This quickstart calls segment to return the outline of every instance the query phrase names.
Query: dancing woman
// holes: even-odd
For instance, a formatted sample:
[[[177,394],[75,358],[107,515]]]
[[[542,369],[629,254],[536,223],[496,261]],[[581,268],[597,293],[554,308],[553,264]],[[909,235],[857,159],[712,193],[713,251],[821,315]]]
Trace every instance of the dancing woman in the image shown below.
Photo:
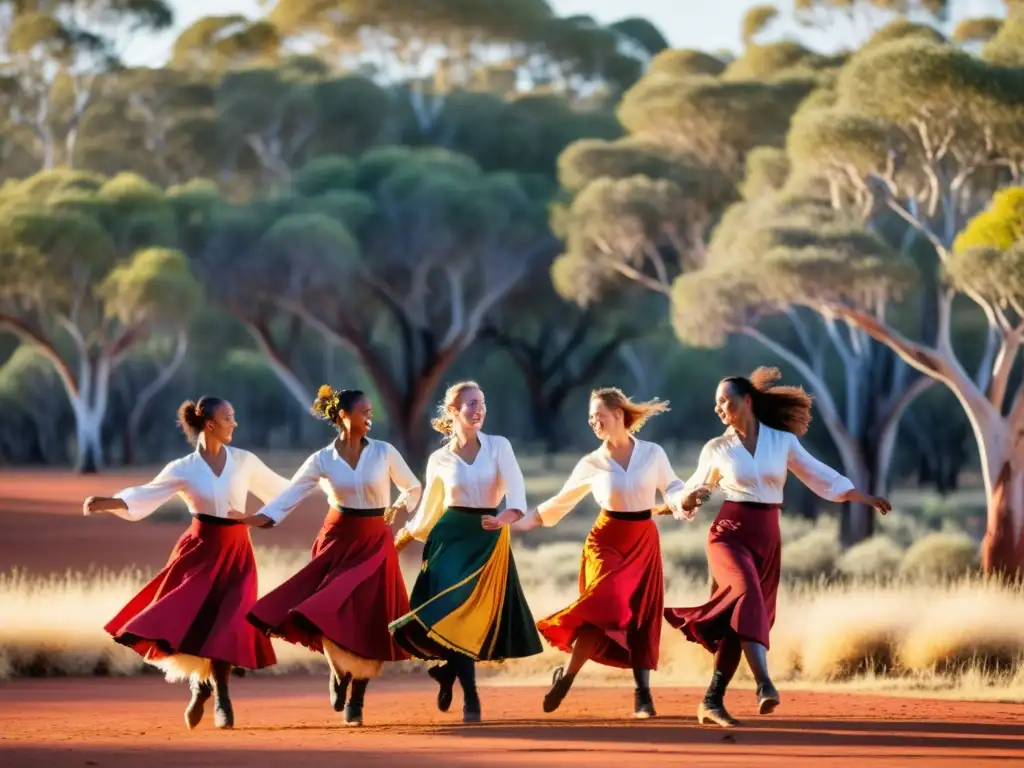
[[[365,693],[370,679],[379,676],[384,663],[408,658],[392,640],[387,625],[409,611],[408,597],[389,526],[398,510],[415,507],[423,489],[395,447],[366,437],[372,426],[372,402],[359,390],[336,391],[325,385],[319,391],[312,412],[335,425],[340,434],[331,444],[310,456],[296,473],[287,489],[246,522],[262,527],[277,525],[319,486],[327,493],[331,508],[314,543],[310,563],[254,605],[247,618],[269,634],[325,654],[331,669],[329,696],[335,712],[343,709],[347,725],[362,725]],[[402,493],[393,506],[389,505],[392,481]],[[351,698],[345,700],[351,682]]]
[[[584,544],[579,581],[580,597],[566,608],[538,622],[539,631],[550,644],[571,655],[568,666],[556,669],[552,687],[544,697],[544,712],[553,712],[567,695],[578,672],[589,659],[610,667],[633,669],[635,683],[634,714],[639,719],[656,715],[648,675],[658,666],[664,594],[662,563],[658,532],[651,515],[660,491],[669,507],[678,510],[685,486],[673,471],[662,447],[633,437],[650,417],[668,410],[665,402],[634,403],[618,388],[604,388],[591,393],[589,423],[602,446],[581,459],[558,494],[539,505],[535,511],[511,527],[522,532],[540,525],[553,526],[590,493],[602,509]]]
[[[481,433],[486,413],[485,397],[476,382],[462,382],[449,388],[433,426],[450,441],[429,457],[423,500],[417,512],[395,538],[399,550],[414,539],[425,542],[421,569],[410,596],[411,612],[390,624],[395,641],[416,658],[447,661],[428,672],[439,684],[437,703],[441,712],[450,709],[455,679],[459,679],[464,699],[463,722],[480,723],[481,708],[475,680],[475,662],[527,657],[541,652],[542,646],[521,588],[511,550],[509,524],[521,518],[526,507],[525,482],[508,439]],[[497,508],[504,496],[506,509],[498,514]]]
[[[82,508],[86,515],[107,511],[132,522],[143,519],[177,494],[185,501],[192,516],[192,524],[179,539],[166,566],[104,627],[116,641],[135,650],[148,662],[164,670],[168,682],[188,679],[192,697],[185,711],[186,726],[192,730],[202,719],[205,703],[213,694],[215,701],[215,723],[218,728],[231,728],[234,721],[228,683],[231,668],[258,669],[275,664],[276,658],[269,640],[246,621],[246,614],[258,597],[257,571],[248,528],[243,522],[248,491],[265,501],[284,490],[288,481],[271,470],[255,455],[229,446],[237,424],[230,402],[210,396],[181,404],[177,420],[190,442],[196,445],[196,452],[171,462],[149,484],[123,490],[111,497],[87,497]]]
[[[713,679],[698,710],[698,722],[708,719],[726,728],[739,724],[724,707],[724,695],[743,655],[746,659],[757,684],[758,713],[769,714],[780,704],[779,693],[771,681],[766,660],[770,631],[775,619],[781,560],[779,518],[787,472],[792,472],[817,495],[830,501],[863,503],[886,513],[892,508],[886,499],[858,492],[850,480],[811,456],[799,442],[811,422],[812,400],[801,388],[777,385],[781,374],[774,368],[758,368],[749,378],[729,376],[718,385],[715,411],[727,428],[725,434],[708,442],[701,452],[698,467],[688,482],[680,516],[690,519],[716,486],[726,498],[709,532],[708,554],[713,583],[710,601],[695,608],[669,608],[664,612],[668,622],[715,655]]]

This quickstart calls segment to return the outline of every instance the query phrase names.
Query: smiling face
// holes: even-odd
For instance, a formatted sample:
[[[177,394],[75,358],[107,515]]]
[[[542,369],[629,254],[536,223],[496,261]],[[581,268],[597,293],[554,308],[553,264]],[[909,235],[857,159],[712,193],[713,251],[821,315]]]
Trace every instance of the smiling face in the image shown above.
[[[724,381],[719,384],[716,393],[716,399],[715,412],[726,426],[733,427],[744,424],[749,422],[752,406],[750,396],[738,394],[734,384],[728,381]]]
[[[624,425],[624,411],[620,408],[609,408],[599,396],[590,399],[589,416],[589,424],[599,440],[608,440],[621,435],[626,429]]]
[[[366,397],[361,397],[354,402],[350,411],[340,410],[338,421],[346,433],[357,439],[362,439],[372,429],[373,411],[372,402]]]
[[[234,430],[238,425],[235,419],[235,413],[231,403],[223,402],[216,407],[211,417],[204,423],[203,432],[207,439],[212,439],[224,444],[231,444]]]
[[[467,387],[462,390],[456,398],[454,403],[448,406],[456,424],[467,430],[478,430],[482,429],[487,410],[483,392],[478,387]]]

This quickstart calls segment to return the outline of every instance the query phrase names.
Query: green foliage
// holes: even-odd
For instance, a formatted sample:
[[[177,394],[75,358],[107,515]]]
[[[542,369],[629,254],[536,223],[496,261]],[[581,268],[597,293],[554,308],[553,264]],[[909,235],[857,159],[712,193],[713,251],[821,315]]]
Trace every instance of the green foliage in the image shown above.
[[[1024,66],[1024,14],[1016,13],[1010,15],[1001,25],[998,30],[987,43],[982,52],[982,58],[994,64],[1012,67],[1019,67]]]
[[[718,76],[726,69],[726,63],[712,55],[702,51],[683,49],[666,49],[653,58],[648,71],[648,77],[654,77],[660,75],[675,79],[697,76]]]

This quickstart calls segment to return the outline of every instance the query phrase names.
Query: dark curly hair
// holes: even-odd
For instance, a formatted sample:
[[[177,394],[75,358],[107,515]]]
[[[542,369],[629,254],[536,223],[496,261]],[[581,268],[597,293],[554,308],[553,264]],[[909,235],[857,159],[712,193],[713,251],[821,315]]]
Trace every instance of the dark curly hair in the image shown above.
[[[203,396],[198,401],[188,400],[180,405],[177,412],[177,422],[191,444],[196,444],[199,436],[202,432],[206,423],[213,418],[217,409],[221,406],[227,404],[226,399],[210,396]]]
[[[329,385],[324,385],[319,388],[316,400],[312,403],[311,411],[315,416],[337,426],[341,412],[350,412],[359,401],[365,397],[365,393],[360,390],[335,390]]]
[[[812,419],[812,408],[813,398],[801,387],[777,384],[781,379],[781,372],[775,367],[759,367],[748,377],[733,376],[723,379],[722,383],[728,383],[738,395],[750,397],[755,418],[761,423],[773,429],[790,432],[801,437],[806,434]]]

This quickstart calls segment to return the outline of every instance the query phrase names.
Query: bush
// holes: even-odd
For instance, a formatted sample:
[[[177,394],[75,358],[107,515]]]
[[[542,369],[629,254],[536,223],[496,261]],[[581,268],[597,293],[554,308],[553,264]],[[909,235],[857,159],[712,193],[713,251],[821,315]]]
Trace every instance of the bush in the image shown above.
[[[826,577],[834,573],[840,550],[835,532],[827,527],[818,527],[799,539],[783,545],[782,560],[782,570],[784,574],[807,578]]]
[[[907,551],[900,565],[900,574],[913,578],[938,579],[959,577],[978,567],[979,561],[977,544],[966,534],[953,532],[941,532],[927,535],[914,543]]]
[[[837,569],[846,576],[861,579],[890,576],[898,570],[904,555],[904,549],[892,539],[883,535],[876,535],[851,547],[838,558]]]

